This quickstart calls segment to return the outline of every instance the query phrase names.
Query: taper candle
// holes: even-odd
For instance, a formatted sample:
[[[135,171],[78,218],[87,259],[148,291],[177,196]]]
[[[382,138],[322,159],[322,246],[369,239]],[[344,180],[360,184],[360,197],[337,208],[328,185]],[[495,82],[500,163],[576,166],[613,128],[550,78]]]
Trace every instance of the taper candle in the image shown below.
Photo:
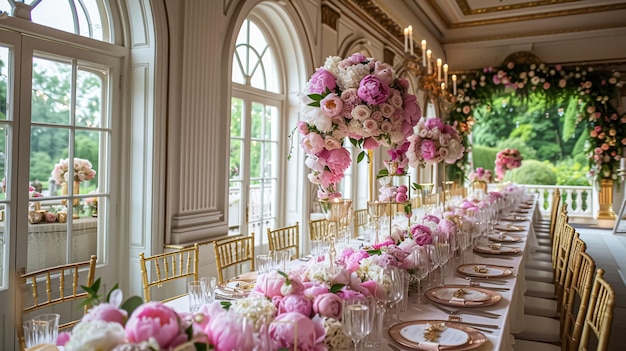
[[[456,95],[457,93],[457,77],[454,73],[452,76],[453,88],[453,95]]]
[[[432,56],[432,52],[431,50],[427,50],[427,72],[428,74],[432,74],[431,60]]]
[[[427,63],[426,62],[426,50],[427,44],[426,40],[422,40],[421,42],[422,58],[422,63],[423,67],[426,67]]]
[[[443,67],[444,83],[445,81],[446,86],[448,86],[448,64],[444,64]]]
[[[404,27],[404,51],[405,53],[408,52],[408,42],[409,30],[407,26],[405,29]]]
[[[410,25],[408,26],[409,32],[409,38],[410,54],[413,55],[414,53],[413,35],[413,33],[412,26]]]
[[[442,79],[441,70],[442,66],[442,62],[441,58],[439,58],[436,60],[437,70],[437,77],[438,81],[441,81]]]

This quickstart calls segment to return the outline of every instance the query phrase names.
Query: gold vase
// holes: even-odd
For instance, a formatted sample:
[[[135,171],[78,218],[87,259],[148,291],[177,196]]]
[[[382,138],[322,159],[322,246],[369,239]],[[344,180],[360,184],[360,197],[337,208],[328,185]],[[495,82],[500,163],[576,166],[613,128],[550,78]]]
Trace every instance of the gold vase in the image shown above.
[[[80,192],[80,182],[78,181],[73,181],[73,194],[74,196],[79,194]],[[68,184],[67,182],[63,182],[61,190],[62,190],[62,195],[66,196],[69,195]],[[74,199],[73,202],[73,206],[78,206],[80,203],[80,199]],[[67,200],[63,199],[65,200],[61,200],[62,205],[67,205]]]
[[[602,179],[600,183],[600,190],[598,193],[599,200],[599,204],[598,219],[613,220],[617,217],[613,210],[613,186],[614,182],[610,179]]]
[[[472,187],[474,191],[478,190],[482,190],[485,193],[487,193],[487,183],[484,181],[482,181],[476,180],[472,182]]]
[[[332,200],[319,200],[320,206],[328,223],[328,229],[326,239],[329,244],[329,258],[331,267],[333,267],[336,254],[335,243],[338,235],[338,231],[342,221],[348,216],[352,204],[352,200],[342,199],[334,199]]]

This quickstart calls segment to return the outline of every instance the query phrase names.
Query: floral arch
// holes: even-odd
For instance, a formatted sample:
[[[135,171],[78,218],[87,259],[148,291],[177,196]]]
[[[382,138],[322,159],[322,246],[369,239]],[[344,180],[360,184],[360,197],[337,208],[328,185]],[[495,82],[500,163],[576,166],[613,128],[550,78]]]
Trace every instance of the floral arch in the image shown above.
[[[474,111],[479,105],[492,102],[492,95],[509,91],[526,98],[531,95],[550,101],[566,96],[579,96],[579,117],[576,123],[584,123],[588,137],[588,147],[586,151],[591,170],[602,179],[617,179],[617,172],[626,147],[626,114],[620,113],[615,102],[619,97],[619,90],[623,83],[619,72],[605,69],[596,69],[591,65],[551,65],[543,63],[533,53],[521,52],[507,57],[501,67],[489,67],[460,75],[458,94],[451,98],[454,106],[450,112],[450,118],[457,128],[467,146],[471,128],[475,120]],[[456,164],[462,170],[467,160],[465,159]]]

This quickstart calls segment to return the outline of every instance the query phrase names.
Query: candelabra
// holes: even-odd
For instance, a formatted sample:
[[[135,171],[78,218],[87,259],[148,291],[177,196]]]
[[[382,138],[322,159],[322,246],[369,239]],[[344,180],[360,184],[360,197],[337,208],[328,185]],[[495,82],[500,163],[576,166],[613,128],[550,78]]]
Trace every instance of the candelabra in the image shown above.
[[[436,107],[447,113],[452,107],[452,101],[457,92],[457,79],[456,75],[451,75],[452,85],[451,90],[448,83],[448,64],[442,64],[442,59],[433,60],[431,51],[427,50],[424,57],[419,57],[412,54],[408,54],[405,59],[403,64],[406,69],[418,79],[418,89],[424,91],[426,103],[430,102],[434,103]]]

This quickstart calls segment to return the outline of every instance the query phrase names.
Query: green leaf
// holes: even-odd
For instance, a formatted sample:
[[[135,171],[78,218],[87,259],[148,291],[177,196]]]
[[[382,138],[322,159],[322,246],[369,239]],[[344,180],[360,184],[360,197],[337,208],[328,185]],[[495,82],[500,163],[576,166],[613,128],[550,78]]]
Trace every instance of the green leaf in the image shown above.
[[[277,273],[285,278],[285,284],[290,285],[291,283],[288,276],[285,272],[279,271],[277,271]]]
[[[420,190],[423,188],[417,183],[412,183],[411,188],[412,186],[412,189],[416,190]]]
[[[187,340],[191,340],[193,337],[193,324],[187,328],[185,329],[185,333],[187,336]]]
[[[143,299],[138,296],[132,296],[124,302],[120,308],[126,311],[127,311],[129,317],[131,315],[134,310],[138,307],[143,304]]]
[[[207,345],[206,343],[194,343],[195,350],[198,351],[206,351],[208,350]]]
[[[382,253],[380,249],[376,249],[378,250],[369,250],[366,252],[370,255],[381,255],[381,253]]]
[[[309,102],[308,106],[316,107],[320,107],[321,106],[319,101],[315,101],[310,103]]]
[[[114,286],[109,292],[106,297],[106,302],[109,302],[110,300],[111,293],[115,290],[118,289],[118,284],[117,282]]]
[[[323,95],[319,94],[310,94],[306,96],[310,97],[309,98],[315,101],[319,101],[318,102],[323,99]]]
[[[351,143],[354,147],[358,147],[358,145],[357,140],[353,139],[354,138],[349,138],[349,139]]]
[[[332,293],[336,293],[340,291],[345,285],[346,284],[333,284],[330,289],[331,294]]]
[[[412,206],[410,202],[406,202],[404,206],[404,210],[405,214],[410,215],[412,214]]]
[[[385,177],[389,175],[388,170],[386,168],[382,168],[384,169],[381,169],[378,173],[376,177],[377,179]]]
[[[359,163],[365,158],[366,154],[366,152],[365,151],[361,151],[358,156],[357,159],[357,163]]]
[[[228,311],[230,308],[232,304],[230,301],[221,301],[220,304],[222,307],[224,309]]]

